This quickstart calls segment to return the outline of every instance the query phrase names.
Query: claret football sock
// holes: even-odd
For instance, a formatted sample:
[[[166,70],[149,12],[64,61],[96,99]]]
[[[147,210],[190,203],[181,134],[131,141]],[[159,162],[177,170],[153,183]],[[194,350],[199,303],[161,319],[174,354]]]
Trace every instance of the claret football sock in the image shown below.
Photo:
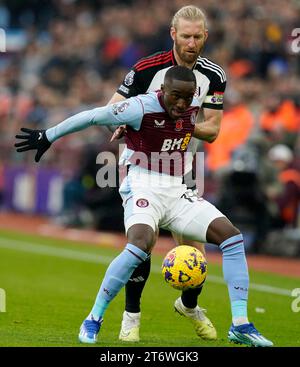
[[[245,254],[243,236],[240,234],[226,240],[220,245],[223,255],[223,270],[224,280],[226,281],[228,288],[231,305],[232,317],[233,323],[238,325],[248,322],[247,315],[247,305],[249,281],[248,269]]]
[[[93,318],[97,320],[102,317],[106,309],[113,298],[117,295],[120,290],[127,282],[135,268],[141,263],[147,259],[148,254],[143,251],[137,247],[133,245],[128,243],[123,251],[112,261],[107,269],[103,280],[96,298],[96,300],[91,312]]]

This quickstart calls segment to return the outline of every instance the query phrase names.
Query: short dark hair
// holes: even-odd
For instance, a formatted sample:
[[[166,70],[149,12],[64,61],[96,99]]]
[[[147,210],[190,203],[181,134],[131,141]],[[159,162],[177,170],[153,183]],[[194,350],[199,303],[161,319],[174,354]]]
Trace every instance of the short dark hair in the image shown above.
[[[165,80],[178,80],[185,81],[190,82],[188,81],[194,82],[195,86],[196,84],[196,79],[195,75],[192,70],[184,66],[177,65],[168,69],[165,75]]]

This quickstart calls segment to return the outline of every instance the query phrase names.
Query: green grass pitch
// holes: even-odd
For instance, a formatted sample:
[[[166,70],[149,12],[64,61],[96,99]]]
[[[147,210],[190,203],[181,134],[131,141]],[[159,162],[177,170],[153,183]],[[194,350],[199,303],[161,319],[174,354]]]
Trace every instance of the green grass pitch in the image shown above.
[[[2,310],[0,314],[0,346],[80,346],[77,337],[80,324],[90,310],[92,306],[107,265],[119,251],[112,249],[35,236],[16,234],[6,231],[0,231],[0,291]],[[118,337],[124,304],[124,289],[113,301],[106,313],[97,346],[108,347],[132,346],[153,347],[219,347],[233,346],[227,340],[226,335],[231,322],[229,301],[226,287],[222,280],[222,271],[220,266],[209,264],[207,281],[199,301],[200,305],[208,310],[208,315],[218,330],[218,340],[214,342],[206,342],[198,338],[188,320],[174,312],[173,303],[180,293],[165,283],[160,272],[161,256],[153,255],[151,274],[143,294],[142,307],[141,341],[137,344],[119,342]],[[300,279],[250,271],[251,288],[249,295],[249,318],[264,335],[273,341],[275,346],[300,346],[300,331],[299,322],[300,312],[293,312],[291,306],[294,299],[289,292],[295,288],[300,288]]]

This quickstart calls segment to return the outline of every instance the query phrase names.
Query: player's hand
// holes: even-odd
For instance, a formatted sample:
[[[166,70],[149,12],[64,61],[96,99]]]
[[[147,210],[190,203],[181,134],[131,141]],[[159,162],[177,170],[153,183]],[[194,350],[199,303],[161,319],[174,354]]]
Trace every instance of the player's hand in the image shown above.
[[[126,125],[120,125],[115,131],[112,136],[110,140],[111,143],[112,141],[117,140],[121,138],[125,135],[127,131],[126,129]]]
[[[30,150],[37,150],[35,157],[35,161],[38,162],[44,153],[48,150],[51,145],[51,144],[47,138],[45,131],[46,130],[34,130],[26,128],[21,128],[21,131],[26,134],[24,134],[15,136],[17,140],[18,139],[22,140],[22,141],[15,144],[15,145],[17,152],[22,152]]]

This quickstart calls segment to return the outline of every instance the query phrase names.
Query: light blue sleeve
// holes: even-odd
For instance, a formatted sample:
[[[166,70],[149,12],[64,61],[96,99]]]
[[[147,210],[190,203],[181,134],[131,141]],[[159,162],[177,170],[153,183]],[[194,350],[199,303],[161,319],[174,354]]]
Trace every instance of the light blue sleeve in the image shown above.
[[[144,114],[144,108],[141,99],[137,97],[133,97],[124,101],[90,110],[84,111],[70,117],[58,124],[46,130],[46,136],[51,143],[63,136],[74,132],[82,130],[90,126],[97,125],[121,125],[125,124],[131,126],[134,130],[139,130]]]

